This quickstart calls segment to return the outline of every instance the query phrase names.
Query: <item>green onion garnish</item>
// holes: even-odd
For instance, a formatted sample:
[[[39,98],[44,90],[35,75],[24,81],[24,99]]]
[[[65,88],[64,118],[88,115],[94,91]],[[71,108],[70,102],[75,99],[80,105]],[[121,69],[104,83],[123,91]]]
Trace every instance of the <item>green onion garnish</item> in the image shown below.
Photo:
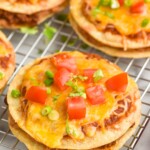
[[[51,94],[51,89],[49,88],[47,88],[47,94]]]
[[[109,12],[105,12],[104,15],[112,19],[114,19],[115,18],[113,14]]]
[[[124,4],[126,7],[130,7],[132,4],[132,0],[125,0],[124,3]]]
[[[46,77],[49,78],[53,78],[54,76],[53,72],[52,72],[48,70],[48,71],[45,72]]]
[[[60,95],[57,95],[53,96],[53,102],[56,102],[58,99]]]
[[[100,0],[97,6],[98,9],[100,6],[109,6],[110,4],[110,0]]]
[[[19,98],[21,95],[20,91],[15,89],[11,91],[11,96],[14,98]]]
[[[49,86],[52,85],[53,81],[53,79],[45,79],[44,82],[45,86]]]
[[[141,27],[146,27],[149,23],[150,20],[148,19],[144,19],[141,23]]]
[[[51,114],[52,108],[50,106],[46,106],[41,110],[41,114],[44,116],[47,116],[50,112]]]
[[[57,31],[56,28],[52,27],[47,24],[45,24],[45,29],[44,27],[43,33],[46,38],[48,41],[52,40],[53,37]]]
[[[67,18],[67,14],[59,14],[56,18],[61,21],[65,21]]]
[[[0,79],[1,81],[4,77],[4,75],[1,71],[0,73]]]
[[[23,27],[19,29],[21,30],[20,31],[23,33],[34,35],[35,34],[38,32],[38,28],[36,27],[30,28],[32,27]]]
[[[86,94],[87,93],[83,92],[74,93],[73,92],[68,95],[71,97],[84,97],[82,98],[86,99]]]
[[[94,81],[94,82],[98,82],[100,79],[104,77],[102,70],[98,69],[100,70],[95,71],[93,75]]]
[[[48,114],[48,118],[53,121],[55,121],[59,119],[59,115],[58,111],[54,110],[53,110]]]

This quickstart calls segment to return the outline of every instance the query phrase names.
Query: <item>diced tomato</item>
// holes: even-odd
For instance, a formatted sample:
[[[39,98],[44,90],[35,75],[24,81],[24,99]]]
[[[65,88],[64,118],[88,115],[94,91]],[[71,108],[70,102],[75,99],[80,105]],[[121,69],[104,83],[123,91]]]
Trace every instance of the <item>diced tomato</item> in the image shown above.
[[[25,98],[30,101],[42,104],[45,104],[47,97],[47,90],[45,88],[37,86],[34,86],[30,87],[27,91],[25,95]]]
[[[101,104],[105,102],[104,91],[101,86],[97,85],[97,86],[90,87],[86,89],[87,98],[90,104],[91,103],[92,105],[96,105]]]
[[[147,10],[147,8],[144,2],[142,1],[136,3],[130,7],[130,12],[132,13],[145,14]]]
[[[108,90],[113,91],[121,92],[125,92],[128,84],[128,80],[127,73],[121,73],[119,74],[114,76],[109,79],[105,82],[105,84]]]
[[[70,119],[80,119],[85,118],[86,112],[86,105],[84,99],[85,98],[79,97],[71,97],[67,99],[67,110],[69,118]]]
[[[124,5],[124,0],[118,0],[118,1],[121,7],[122,6]]]
[[[71,72],[75,73],[77,70],[77,66],[74,58],[66,54],[62,53],[63,54],[59,54],[53,57],[52,60],[53,64],[59,69],[61,68],[65,68],[69,70]]]
[[[54,78],[54,83],[60,90],[64,90],[68,87],[65,85],[68,80],[69,82],[70,77],[70,73],[67,69],[63,68],[60,69],[55,73]]]
[[[88,82],[94,82],[93,78],[93,74],[96,73],[94,72],[98,70],[96,69],[84,69],[83,71],[83,75],[88,77],[89,78],[85,81]]]

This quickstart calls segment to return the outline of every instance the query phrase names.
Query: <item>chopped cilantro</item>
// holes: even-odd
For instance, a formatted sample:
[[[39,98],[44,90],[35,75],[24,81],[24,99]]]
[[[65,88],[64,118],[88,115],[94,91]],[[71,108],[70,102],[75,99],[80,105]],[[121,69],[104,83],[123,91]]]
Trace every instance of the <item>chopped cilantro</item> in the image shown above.
[[[43,31],[43,33],[44,35],[48,41],[52,40],[52,39],[56,32],[57,31],[56,28],[52,27],[47,24],[46,23]]]
[[[95,71],[93,75],[94,81],[95,82],[99,81],[104,75],[103,74],[102,70],[98,69],[100,70]]]
[[[57,95],[53,96],[53,102],[56,102],[60,96],[61,95]]]
[[[33,35],[37,33],[38,32],[38,28],[36,27],[30,28],[32,27],[24,27],[20,28],[20,31],[23,33],[25,33]]]
[[[150,20],[148,19],[144,19],[141,23],[141,27],[146,27],[149,23]]]

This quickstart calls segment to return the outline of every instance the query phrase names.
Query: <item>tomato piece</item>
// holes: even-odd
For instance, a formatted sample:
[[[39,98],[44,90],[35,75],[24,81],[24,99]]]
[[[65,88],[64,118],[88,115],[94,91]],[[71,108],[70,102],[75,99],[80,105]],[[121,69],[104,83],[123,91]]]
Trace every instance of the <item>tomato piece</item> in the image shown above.
[[[67,69],[63,68],[59,69],[55,74],[54,77],[54,83],[60,90],[64,90],[69,86],[65,85],[68,80],[69,82],[70,77],[70,73]]]
[[[121,7],[122,6],[124,5],[124,0],[118,0],[118,1]]]
[[[90,87],[86,89],[87,98],[90,104],[95,105],[101,104],[105,102],[104,91],[102,87],[98,85],[95,86],[91,87]]]
[[[93,74],[98,70],[96,69],[84,69],[83,71],[83,75],[88,77],[89,78],[85,81],[88,82],[94,82],[93,78]]]
[[[69,118],[70,119],[80,119],[85,118],[86,112],[86,105],[84,99],[85,98],[79,97],[71,97],[67,99],[67,110]]]
[[[144,2],[142,1],[136,3],[130,7],[130,12],[132,13],[145,14],[147,10],[147,8]]]
[[[25,95],[25,98],[30,101],[42,104],[45,104],[47,97],[47,90],[45,88],[37,86],[34,86],[30,87],[27,91]]]
[[[75,71],[76,73],[77,69],[76,63],[74,58],[66,54],[62,53],[63,54],[59,54],[53,57],[52,60],[53,64],[58,68],[56,69],[65,68],[69,70],[69,71],[74,73]]]
[[[121,73],[119,74],[114,76],[109,79],[105,82],[105,84],[108,90],[113,91],[121,92],[125,92],[128,84],[128,80],[127,73]]]

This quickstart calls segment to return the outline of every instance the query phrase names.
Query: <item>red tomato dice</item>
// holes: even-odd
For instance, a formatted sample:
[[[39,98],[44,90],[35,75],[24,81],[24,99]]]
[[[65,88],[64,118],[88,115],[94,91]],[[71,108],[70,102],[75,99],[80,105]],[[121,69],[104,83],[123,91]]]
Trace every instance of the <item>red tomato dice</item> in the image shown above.
[[[105,84],[108,90],[112,91],[121,92],[125,92],[128,84],[128,80],[127,73],[121,73],[119,74],[114,76],[109,79],[105,82]]]
[[[67,100],[67,110],[69,118],[70,119],[80,119],[85,118],[86,114],[86,105],[84,99],[85,98],[79,97],[69,97]]]
[[[89,78],[85,81],[88,82],[94,82],[93,78],[93,74],[98,70],[96,69],[84,69],[83,71],[83,75],[88,77]]]
[[[30,101],[42,104],[45,104],[47,97],[47,92],[46,88],[41,87],[37,86],[33,86],[31,87],[27,90],[27,91],[25,95],[25,98]]]
[[[54,83],[60,90],[64,90],[68,87],[65,85],[68,80],[69,82],[70,77],[70,73],[67,69],[63,68],[60,69],[55,73],[54,78]]]
[[[144,2],[142,1],[136,3],[130,7],[130,12],[132,13],[145,14],[147,10],[147,8]]]
[[[101,104],[105,102],[104,91],[102,87],[98,85],[92,87],[90,87],[86,89],[86,92],[87,98],[90,104],[95,105]]]
[[[74,58],[66,54],[62,53],[63,54],[59,54],[53,57],[52,60],[53,64],[59,69],[61,68],[65,68],[71,72],[75,73],[77,70],[77,66]]]

